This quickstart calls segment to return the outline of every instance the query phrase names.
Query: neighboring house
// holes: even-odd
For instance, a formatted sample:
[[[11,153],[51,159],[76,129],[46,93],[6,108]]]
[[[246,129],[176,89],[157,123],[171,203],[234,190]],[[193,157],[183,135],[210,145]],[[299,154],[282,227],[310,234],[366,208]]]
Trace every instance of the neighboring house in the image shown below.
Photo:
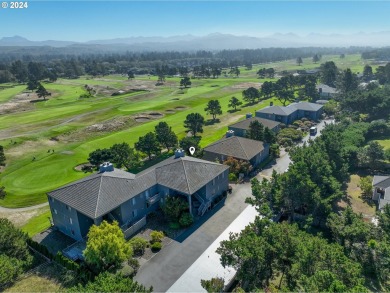
[[[55,227],[65,234],[77,240],[81,240],[88,232],[92,224],[98,225],[104,220],[117,220],[121,226],[127,229],[153,211],[157,209],[167,196],[182,196],[188,200],[191,214],[202,215],[210,207],[213,200],[228,189],[228,167],[220,164],[191,157],[186,157],[183,150],[178,150],[173,157],[167,159],[135,175],[115,168],[109,163],[103,164],[99,172],[48,193],[48,199]]]
[[[337,92],[336,88],[331,87],[325,84],[318,84],[320,85],[316,85],[316,87],[321,98],[324,99],[329,99],[334,97],[337,93]]]
[[[256,166],[263,161],[269,156],[269,145],[263,142],[241,137],[237,136],[231,136],[222,139],[216,142],[211,144],[204,148],[204,159],[211,161],[216,161],[217,158],[221,162],[225,161],[228,157],[232,157],[241,160],[248,161],[252,166]],[[229,131],[230,136],[233,133]]]
[[[267,119],[283,123],[287,125],[292,123],[293,122],[298,119],[297,116],[297,110],[294,108],[285,107],[281,106],[268,106],[260,110],[256,111],[256,117]]]
[[[256,117],[267,119],[284,123],[284,124],[288,125],[292,123],[297,119],[306,118],[313,120],[320,120],[323,110],[323,105],[318,104],[314,103],[304,102],[297,102],[289,105],[285,107],[281,106],[268,106],[260,110],[256,111]]]
[[[373,200],[378,202],[378,209],[381,210],[386,204],[390,204],[390,176],[375,176],[374,175],[372,184],[373,186],[373,194],[372,198]]]
[[[260,122],[264,127],[268,127],[271,130],[275,132],[275,133],[279,131],[280,127],[280,122],[278,122],[270,120],[257,117],[251,117],[251,115],[247,114],[247,118],[244,120],[238,122],[229,126],[228,129],[234,131],[234,136],[246,137],[247,132],[249,131],[249,127],[251,123],[251,122],[256,121]]]

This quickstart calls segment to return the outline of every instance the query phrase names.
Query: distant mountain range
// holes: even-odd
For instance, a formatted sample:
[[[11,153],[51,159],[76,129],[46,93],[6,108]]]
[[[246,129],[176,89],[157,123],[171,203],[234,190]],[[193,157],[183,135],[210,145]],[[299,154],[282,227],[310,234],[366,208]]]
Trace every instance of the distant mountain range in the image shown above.
[[[314,33],[305,36],[301,36],[291,33],[284,34],[278,33],[265,37],[238,36],[229,34],[214,33],[204,36],[185,35],[168,37],[133,37],[102,40],[93,40],[85,42],[77,42],[56,40],[32,41],[20,36],[4,37],[0,40],[0,46],[17,47],[28,47],[45,46],[61,48],[68,47],[75,47],[96,49],[104,51],[112,50],[117,51],[127,50],[132,51],[162,51],[173,50],[178,51],[240,49],[250,49],[276,47],[339,47],[362,46],[379,47],[390,46],[390,32],[384,31],[385,32],[367,33],[362,32],[348,35],[334,34],[329,35]]]

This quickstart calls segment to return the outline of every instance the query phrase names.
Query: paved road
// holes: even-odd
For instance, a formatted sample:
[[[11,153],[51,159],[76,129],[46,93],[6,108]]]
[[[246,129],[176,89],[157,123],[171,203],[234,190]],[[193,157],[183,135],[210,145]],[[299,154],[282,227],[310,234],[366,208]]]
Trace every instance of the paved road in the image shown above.
[[[198,223],[185,235],[181,235],[181,237],[167,246],[153,258],[144,264],[136,275],[135,279],[146,286],[153,286],[155,292],[166,292],[179,278],[202,254],[240,214],[248,205],[244,201],[251,193],[250,184],[240,184],[233,187],[233,193],[228,196],[223,207],[218,210],[209,212],[214,214],[206,214],[204,219],[202,219],[202,223]]]

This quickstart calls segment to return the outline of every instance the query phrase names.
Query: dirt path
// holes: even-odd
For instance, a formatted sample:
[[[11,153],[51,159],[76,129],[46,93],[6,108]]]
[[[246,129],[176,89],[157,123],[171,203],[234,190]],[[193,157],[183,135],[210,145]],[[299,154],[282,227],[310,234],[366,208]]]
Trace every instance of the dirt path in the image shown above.
[[[20,208],[8,208],[0,206],[0,212],[5,212],[9,213],[16,212],[22,212],[34,210],[39,208],[44,207],[48,205],[48,202],[46,202],[44,203],[32,206]]]

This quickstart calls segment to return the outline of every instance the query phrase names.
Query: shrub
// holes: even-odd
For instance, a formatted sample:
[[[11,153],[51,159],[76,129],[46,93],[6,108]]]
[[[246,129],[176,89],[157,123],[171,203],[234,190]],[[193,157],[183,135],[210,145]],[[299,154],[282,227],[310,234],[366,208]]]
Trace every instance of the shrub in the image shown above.
[[[237,182],[237,176],[233,173],[229,173],[229,181],[232,182]]]
[[[117,271],[124,277],[132,277],[135,273],[135,269],[130,265],[126,263]]]
[[[163,211],[164,215],[169,221],[176,222],[184,211],[188,211],[189,206],[187,201],[184,198],[180,197],[176,197],[170,196],[166,198],[165,202],[161,207]]]
[[[131,258],[128,260],[128,264],[132,269],[133,267],[134,272],[136,273],[138,270],[140,266],[139,261],[137,259]]]
[[[139,254],[143,254],[148,244],[148,241],[140,237],[134,237],[129,241],[133,249],[134,253]]]
[[[191,214],[189,213],[183,213],[180,219],[179,220],[179,224],[183,227],[187,227],[191,225],[192,225],[193,221],[193,218]]]
[[[157,251],[161,250],[162,247],[162,243],[160,242],[156,242],[151,245],[151,249],[153,252],[157,252]]]
[[[169,228],[172,229],[176,230],[180,228],[180,224],[177,222],[170,222],[169,224]]]
[[[161,242],[164,237],[164,233],[160,231],[153,231],[150,233],[151,241],[150,241],[152,244]],[[152,246],[153,248],[153,245]]]

